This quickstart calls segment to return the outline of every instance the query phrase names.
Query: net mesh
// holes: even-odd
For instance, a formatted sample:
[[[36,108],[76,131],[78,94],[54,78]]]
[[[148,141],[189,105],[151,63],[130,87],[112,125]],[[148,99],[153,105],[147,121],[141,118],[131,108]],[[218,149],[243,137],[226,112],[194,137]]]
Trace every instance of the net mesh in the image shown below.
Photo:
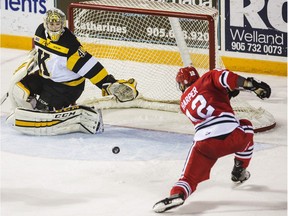
[[[207,7],[135,0],[99,0],[72,4],[69,22],[69,26],[81,42],[85,49],[97,58],[116,79],[123,79],[136,78],[140,95],[137,100],[126,103],[116,103],[113,97],[103,98],[100,91],[94,86],[87,82],[85,90],[78,102],[105,108],[121,108],[136,107],[179,112],[179,100],[181,93],[176,86],[175,77],[180,67],[185,66],[185,57],[189,59],[201,74],[210,69],[212,62],[213,67],[223,67],[221,60],[217,54],[217,32],[215,28],[218,14],[217,10]],[[275,123],[273,116],[265,110],[257,110],[244,101],[233,100],[232,104],[237,116],[241,118],[255,119],[253,123],[255,128],[263,128]],[[181,37],[185,45],[179,47],[179,32],[174,32],[171,17],[176,18],[181,32]],[[215,50],[211,56],[211,50]],[[210,27],[212,21],[214,26]]]

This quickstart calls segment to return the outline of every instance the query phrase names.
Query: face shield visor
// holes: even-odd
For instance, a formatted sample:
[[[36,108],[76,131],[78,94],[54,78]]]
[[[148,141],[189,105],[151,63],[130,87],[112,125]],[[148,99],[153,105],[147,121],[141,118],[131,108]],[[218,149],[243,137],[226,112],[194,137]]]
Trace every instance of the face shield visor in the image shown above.
[[[64,13],[61,11],[57,9],[52,9],[47,11],[46,16],[44,19],[44,25],[47,32],[52,41],[57,42],[61,36],[63,34],[66,21],[66,17]]]

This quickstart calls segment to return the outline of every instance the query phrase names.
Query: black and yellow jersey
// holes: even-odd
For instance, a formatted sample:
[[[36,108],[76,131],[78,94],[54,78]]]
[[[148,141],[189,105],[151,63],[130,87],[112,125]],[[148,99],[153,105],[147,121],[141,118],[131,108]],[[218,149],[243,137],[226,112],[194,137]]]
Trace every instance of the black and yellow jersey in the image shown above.
[[[38,52],[38,65],[40,69],[40,75],[45,78],[50,79],[55,82],[60,83],[71,86],[77,86],[81,84],[85,81],[85,78],[89,79],[91,82],[101,88],[102,84],[106,77],[107,77],[108,73],[101,63],[94,57],[89,53],[85,51],[76,37],[69,29],[65,27],[63,33],[58,41],[56,42],[51,41],[45,29],[43,24],[40,24],[35,33],[34,40],[35,47]]]

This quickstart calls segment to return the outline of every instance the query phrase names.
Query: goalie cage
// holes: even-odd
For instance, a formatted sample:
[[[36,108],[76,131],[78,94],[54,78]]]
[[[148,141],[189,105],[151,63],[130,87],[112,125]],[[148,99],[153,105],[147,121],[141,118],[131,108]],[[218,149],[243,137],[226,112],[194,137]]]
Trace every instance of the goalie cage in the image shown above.
[[[217,27],[218,11],[213,8],[193,5],[157,2],[146,0],[99,0],[76,3],[71,3],[68,10],[68,21],[69,27],[79,39],[86,50],[99,59],[109,72],[119,79],[128,79],[132,77],[137,80],[140,94],[136,100],[124,103],[117,103],[113,97],[102,97],[100,91],[88,81],[84,92],[80,98],[79,103],[104,109],[113,108],[142,108],[176,112],[180,112],[179,103],[181,93],[176,87],[175,77],[180,67],[186,66],[192,63],[201,74],[216,67],[223,67],[221,59],[217,52]],[[247,118],[252,122],[256,132],[267,131],[276,125],[273,115],[261,108],[256,109],[242,99],[232,99],[232,106],[238,118]]]

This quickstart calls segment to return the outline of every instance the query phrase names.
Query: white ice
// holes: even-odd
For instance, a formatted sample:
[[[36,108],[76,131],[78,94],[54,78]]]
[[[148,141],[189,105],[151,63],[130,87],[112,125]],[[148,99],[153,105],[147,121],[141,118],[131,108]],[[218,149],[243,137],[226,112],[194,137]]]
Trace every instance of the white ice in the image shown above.
[[[5,124],[5,119],[10,111],[10,104],[8,99],[1,107],[1,216],[8,216],[147,216],[158,215],[151,210],[154,203],[168,196],[171,188],[179,177],[188,151],[193,139],[192,126],[183,114],[139,109],[104,110],[105,133],[98,135],[90,135],[79,133],[49,137],[35,137],[20,134]],[[253,76],[270,84],[272,88],[272,95],[270,99],[262,101],[250,93],[241,93],[243,98],[254,106],[261,106],[273,114],[277,123],[275,128],[267,132],[255,134],[255,152],[250,166],[251,178],[245,183],[237,187],[230,181],[230,174],[233,164],[233,155],[226,156],[218,160],[212,171],[210,180],[200,183],[197,189],[186,201],[182,206],[161,215],[189,215],[228,216],[282,216],[287,215],[287,78],[283,77],[240,73],[245,76]],[[28,51],[1,48],[1,96],[7,91],[10,77]],[[119,154],[113,154],[111,149],[115,146],[119,146],[121,150]]]

